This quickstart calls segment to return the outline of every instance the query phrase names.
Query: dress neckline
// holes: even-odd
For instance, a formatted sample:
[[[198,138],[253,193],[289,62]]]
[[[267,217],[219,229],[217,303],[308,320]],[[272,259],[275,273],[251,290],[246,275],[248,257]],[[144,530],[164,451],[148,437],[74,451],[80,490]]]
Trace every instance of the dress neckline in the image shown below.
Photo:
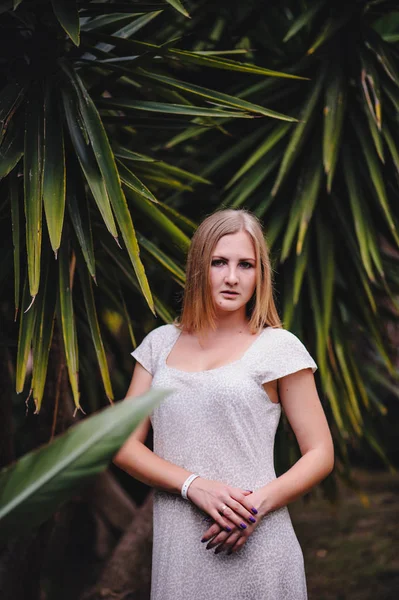
[[[238,359],[210,369],[205,369],[197,371],[191,371],[185,370],[171,366],[167,364],[167,360],[176,344],[182,333],[176,326],[172,324],[174,328],[177,335],[173,341],[173,344],[167,348],[167,352],[163,362],[165,366],[168,370],[174,371],[179,373],[190,374],[197,374],[210,373],[218,371],[225,368],[230,367],[237,364],[242,361],[257,343],[260,338],[264,335],[265,331],[271,328],[270,326],[265,327],[262,331]]]

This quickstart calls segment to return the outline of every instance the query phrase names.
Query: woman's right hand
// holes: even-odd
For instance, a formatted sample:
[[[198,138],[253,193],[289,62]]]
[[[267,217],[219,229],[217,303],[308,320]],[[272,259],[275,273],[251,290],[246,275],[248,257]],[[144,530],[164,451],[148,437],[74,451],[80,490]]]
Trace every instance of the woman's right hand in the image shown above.
[[[227,532],[231,532],[235,528],[242,530],[247,529],[247,523],[251,524],[256,523],[256,517],[257,511],[250,500],[247,500],[246,496],[250,495],[251,491],[233,487],[217,481],[197,477],[191,484],[188,490],[187,496],[197,507],[206,513]]]

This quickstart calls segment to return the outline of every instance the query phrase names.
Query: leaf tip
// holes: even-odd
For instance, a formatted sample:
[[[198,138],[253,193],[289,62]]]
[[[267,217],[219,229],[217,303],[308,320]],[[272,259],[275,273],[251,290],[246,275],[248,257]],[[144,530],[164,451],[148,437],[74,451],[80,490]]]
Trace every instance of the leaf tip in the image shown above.
[[[34,296],[32,296],[32,298],[31,302],[27,308],[24,312],[24,314],[28,312],[33,305],[36,297],[36,295]]]

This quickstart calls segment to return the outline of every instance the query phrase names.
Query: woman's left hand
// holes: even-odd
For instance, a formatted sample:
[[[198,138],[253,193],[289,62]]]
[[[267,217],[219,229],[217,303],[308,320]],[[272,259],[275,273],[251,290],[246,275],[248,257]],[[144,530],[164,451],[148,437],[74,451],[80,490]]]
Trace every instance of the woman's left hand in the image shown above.
[[[224,530],[215,522],[205,533],[201,541],[204,543],[208,542],[206,549],[212,549],[216,547],[215,554],[226,550],[228,554],[234,553],[242,547],[259,524],[264,514],[262,514],[261,501],[258,492],[254,492],[247,497],[251,498],[253,505],[258,511],[256,524],[248,524],[245,530],[235,527],[231,533],[229,533]]]

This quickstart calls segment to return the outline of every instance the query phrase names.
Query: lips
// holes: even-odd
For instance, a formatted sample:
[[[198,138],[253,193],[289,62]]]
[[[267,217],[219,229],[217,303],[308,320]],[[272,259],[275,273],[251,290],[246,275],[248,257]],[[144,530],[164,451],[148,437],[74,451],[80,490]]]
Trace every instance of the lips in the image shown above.
[[[221,292],[222,294],[226,294],[230,296],[235,296],[239,295],[238,292],[234,292],[229,290],[222,290]]]

